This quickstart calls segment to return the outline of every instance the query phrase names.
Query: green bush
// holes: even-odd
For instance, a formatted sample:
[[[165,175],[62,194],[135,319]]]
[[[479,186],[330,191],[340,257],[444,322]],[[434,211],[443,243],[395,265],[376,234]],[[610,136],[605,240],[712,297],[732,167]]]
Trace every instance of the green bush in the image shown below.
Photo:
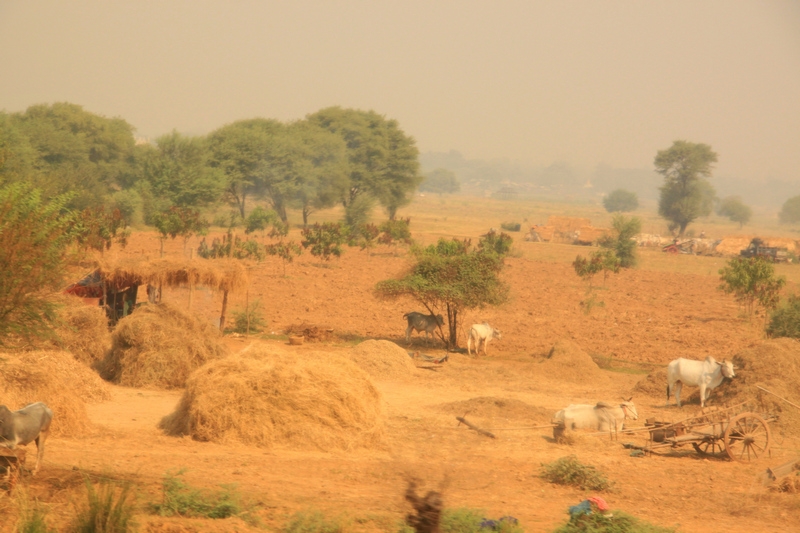
[[[168,472],[162,483],[162,503],[152,504],[152,511],[162,516],[168,516],[201,517],[215,519],[220,519],[237,516],[251,523],[258,520],[242,502],[241,497],[233,485],[223,485],[220,491],[215,492],[205,491],[191,487],[180,478],[186,470],[180,470],[173,474]]]
[[[491,251],[501,256],[505,256],[510,252],[513,242],[512,237],[502,232],[498,233],[493,229],[481,236],[478,244],[478,248],[483,251]]]
[[[326,223],[320,224],[318,223],[302,230],[303,241],[301,243],[304,248],[309,248],[310,253],[316,257],[319,257],[326,261],[330,260],[331,256],[339,257],[342,253],[342,245],[346,239],[346,233],[340,223]]]
[[[75,533],[121,533],[133,530],[134,524],[132,519],[134,509],[130,484],[123,484],[119,485],[111,481],[102,481],[97,489],[87,477],[86,482],[88,500],[86,505],[79,510],[72,529]]]
[[[263,314],[260,300],[258,299],[249,304],[245,309],[238,310],[233,312],[234,322],[234,332],[244,334],[255,333],[263,331],[267,324]]]
[[[611,516],[605,516],[600,513],[593,513],[589,515],[580,515],[571,518],[569,522],[555,530],[553,533],[674,533],[676,529],[656,526],[619,511],[614,511]]]
[[[573,454],[569,456],[563,457],[554,462],[542,465],[540,476],[551,483],[574,486],[584,490],[602,491],[611,488],[611,482],[607,479],[605,475],[598,471],[595,467],[581,464]]]
[[[505,223],[501,223],[501,228],[507,231],[510,231],[517,232],[521,230],[521,225],[520,223],[510,222],[503,222]]]
[[[487,519],[484,512],[480,510],[465,508],[457,508],[453,509],[445,509],[442,514],[441,518],[440,529],[440,533],[487,533],[491,532],[514,533],[523,533],[523,529],[519,524],[516,518],[509,516],[505,516],[498,519]]]
[[[767,328],[767,332],[770,337],[787,337],[800,339],[800,296],[794,294],[789,296],[787,300],[771,314],[770,322]]]
[[[343,533],[346,529],[343,521],[335,519],[327,519],[324,514],[318,511],[302,511],[294,514],[286,525],[281,531],[284,533]]]

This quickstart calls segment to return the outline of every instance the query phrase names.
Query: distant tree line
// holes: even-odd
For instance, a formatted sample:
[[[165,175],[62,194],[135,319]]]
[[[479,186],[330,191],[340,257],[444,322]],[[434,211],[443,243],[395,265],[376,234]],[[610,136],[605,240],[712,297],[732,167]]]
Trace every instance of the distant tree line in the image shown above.
[[[314,212],[341,204],[351,219],[379,204],[393,221],[398,210],[409,203],[422,180],[415,141],[401,130],[397,122],[371,111],[330,107],[309,115],[305,119],[289,123],[260,118],[237,121],[223,126],[205,136],[188,136],[174,131],[158,137],[153,143],[136,144],[133,127],[121,118],[105,118],[70,103],[32,106],[22,113],[0,113],[0,187],[21,182],[41,191],[44,201],[70,192],[67,208],[78,210],[103,206],[119,211],[128,222],[144,222],[152,226],[176,208],[199,210],[229,204],[243,220],[254,201],[266,201],[284,223],[288,221],[287,209],[299,209],[305,225]]]

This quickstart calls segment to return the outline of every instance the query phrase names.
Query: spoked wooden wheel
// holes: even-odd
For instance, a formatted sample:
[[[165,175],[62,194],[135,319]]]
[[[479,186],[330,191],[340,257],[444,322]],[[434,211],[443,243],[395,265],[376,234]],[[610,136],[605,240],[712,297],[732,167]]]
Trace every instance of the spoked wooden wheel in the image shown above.
[[[732,460],[743,461],[751,461],[766,455],[769,449],[771,434],[766,421],[758,415],[753,413],[743,413],[730,420],[724,435],[724,441],[727,454]]]
[[[718,456],[724,452],[725,448],[722,439],[711,437],[706,437],[704,440],[698,443],[692,442],[692,444],[697,453],[704,456]]]

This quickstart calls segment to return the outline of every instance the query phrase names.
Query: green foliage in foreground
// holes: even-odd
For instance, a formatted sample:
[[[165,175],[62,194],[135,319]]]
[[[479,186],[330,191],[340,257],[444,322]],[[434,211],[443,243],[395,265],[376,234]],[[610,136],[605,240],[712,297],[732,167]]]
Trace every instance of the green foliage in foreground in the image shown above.
[[[346,530],[346,526],[343,520],[337,519],[329,519],[322,513],[318,511],[302,511],[294,514],[286,525],[281,530],[282,533],[342,533]]]
[[[674,528],[667,528],[653,525],[622,512],[618,511],[614,511],[612,516],[607,517],[599,513],[593,513],[589,515],[583,515],[571,518],[569,522],[555,530],[553,533],[672,533],[676,531]]]
[[[724,268],[719,270],[721,284],[718,289],[734,294],[736,299],[745,309],[748,315],[752,317],[756,304],[766,311],[770,311],[776,308],[779,302],[781,291],[787,280],[781,276],[775,278],[773,265],[769,260],[759,257],[737,257],[730,260]]]
[[[440,528],[440,533],[488,533],[492,532],[511,533],[523,533],[524,529],[519,524],[515,518],[508,516],[493,520],[485,518],[486,514],[482,511],[468,508],[457,508],[453,509],[445,509],[442,514]]]
[[[96,488],[87,477],[86,482],[88,497],[87,503],[79,510],[71,531],[78,533],[123,533],[134,529],[133,517],[134,507],[132,502],[131,485],[127,484],[118,485],[110,481],[101,482]]]
[[[157,514],[163,516],[204,517],[202,518],[221,519],[236,516],[250,523],[257,522],[257,518],[251,514],[252,509],[243,504],[241,497],[234,485],[223,485],[220,491],[215,492],[205,491],[189,486],[181,477],[186,470],[180,470],[176,473],[167,473],[162,483],[163,494],[161,503],[152,505],[152,510]]]
[[[570,455],[559,459],[552,463],[542,464],[540,477],[552,483],[563,485],[569,485],[577,487],[583,490],[603,491],[611,487],[611,483],[604,474],[598,471],[595,467],[581,464],[575,455]]]
[[[767,332],[770,337],[787,337],[800,339],[800,295],[793,294],[789,296],[786,302],[772,313],[770,322],[767,328]]]

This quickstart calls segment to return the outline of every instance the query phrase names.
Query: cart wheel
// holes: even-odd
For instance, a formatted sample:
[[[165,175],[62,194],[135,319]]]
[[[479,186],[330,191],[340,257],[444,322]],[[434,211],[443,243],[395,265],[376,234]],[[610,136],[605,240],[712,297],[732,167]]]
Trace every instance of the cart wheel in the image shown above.
[[[692,442],[692,444],[697,453],[704,456],[718,456],[726,449],[721,439],[712,437],[708,437],[699,443]]]
[[[768,452],[770,443],[771,433],[766,421],[758,415],[750,412],[739,415],[731,419],[724,435],[724,441],[727,454],[732,460],[749,461],[762,457]]]

